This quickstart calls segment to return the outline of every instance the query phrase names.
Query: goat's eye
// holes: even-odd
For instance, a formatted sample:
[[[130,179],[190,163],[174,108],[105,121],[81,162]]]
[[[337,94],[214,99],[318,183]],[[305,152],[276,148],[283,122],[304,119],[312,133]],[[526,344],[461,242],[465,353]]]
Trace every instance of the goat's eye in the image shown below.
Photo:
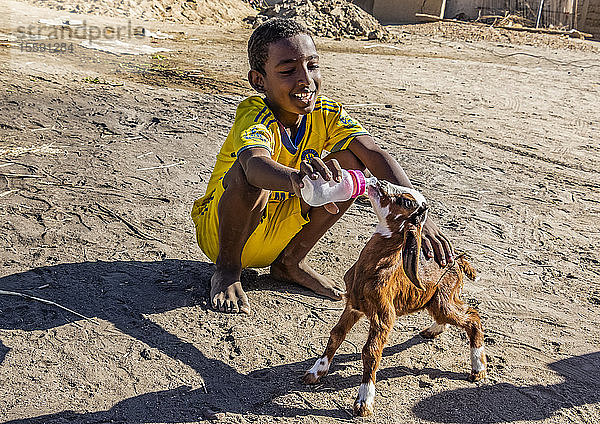
[[[405,209],[411,209],[415,207],[416,205],[414,201],[405,197],[397,197],[395,201],[395,203]]]
[[[395,201],[396,204],[404,208],[407,208],[408,204],[408,199],[407,199],[403,197],[397,197]]]

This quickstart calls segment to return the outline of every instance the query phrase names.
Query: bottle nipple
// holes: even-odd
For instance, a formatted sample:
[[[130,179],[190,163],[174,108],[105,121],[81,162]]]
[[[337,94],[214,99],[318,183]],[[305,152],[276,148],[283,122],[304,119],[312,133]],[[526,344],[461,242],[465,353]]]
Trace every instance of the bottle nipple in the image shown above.
[[[369,177],[367,178],[366,179],[366,186],[373,186],[377,184],[378,180],[376,177]]]
[[[359,170],[348,170],[347,172],[351,175],[353,182],[353,187],[352,198],[355,198],[365,193],[368,185],[373,185],[377,183],[377,178],[373,177],[368,177],[370,178],[365,177],[364,173]]]

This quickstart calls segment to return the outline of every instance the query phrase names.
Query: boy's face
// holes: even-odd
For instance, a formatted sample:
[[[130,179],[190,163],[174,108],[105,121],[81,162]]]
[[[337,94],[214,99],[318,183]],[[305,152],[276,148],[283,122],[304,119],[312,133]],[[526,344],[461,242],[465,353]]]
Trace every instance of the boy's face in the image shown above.
[[[268,50],[268,58],[265,64],[265,76],[254,70],[250,71],[250,81],[253,87],[259,91],[264,92],[269,106],[281,122],[285,124],[295,123],[300,115],[306,115],[314,109],[316,98],[319,92],[321,84],[321,76],[319,66],[319,59],[314,42],[309,35],[299,35],[289,38],[283,39],[269,45]]]

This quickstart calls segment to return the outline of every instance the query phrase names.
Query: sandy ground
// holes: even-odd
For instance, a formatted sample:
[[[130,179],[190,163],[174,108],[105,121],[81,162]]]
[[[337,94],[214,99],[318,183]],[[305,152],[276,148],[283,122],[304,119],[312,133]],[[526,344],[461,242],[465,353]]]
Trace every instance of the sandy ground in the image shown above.
[[[201,422],[216,415],[220,422],[324,423],[352,421],[351,408],[363,372],[360,353],[369,324],[361,320],[343,344],[328,377],[314,388],[302,385],[299,378],[320,353],[343,305],[270,279],[264,270],[247,270],[242,278],[254,310],[249,317],[215,313],[206,306],[211,265],[196,246],[189,212],[194,199],[203,194],[218,149],[229,130],[238,101],[251,92],[246,82],[245,42],[251,30],[237,27],[199,27],[152,24],[149,28],[175,35],[172,40],[125,39],[127,43],[172,49],[159,55],[123,56],[82,48],[74,38],[72,53],[28,52],[16,37],[17,27],[66,14],[3,1],[0,19],[0,175],[0,290],[11,290],[50,300],[90,318],[86,320],[54,305],[0,295],[0,421],[12,423],[166,423]],[[375,415],[358,423],[498,423],[502,422],[593,423],[600,421],[600,260],[600,173],[600,62],[595,43],[584,41],[585,49],[557,49],[408,34],[393,48],[362,41],[316,40],[322,56],[325,94],[342,102],[403,165],[415,184],[430,201],[432,215],[460,251],[467,252],[482,278],[465,286],[464,298],[480,310],[486,332],[490,377],[480,384],[466,382],[470,363],[464,333],[453,328],[432,343],[417,335],[431,320],[425,313],[399,319],[386,349],[378,375]],[[310,257],[313,267],[340,281],[374,229],[375,217],[368,205],[356,203],[315,248]],[[87,16],[88,25],[127,25],[127,21]]]

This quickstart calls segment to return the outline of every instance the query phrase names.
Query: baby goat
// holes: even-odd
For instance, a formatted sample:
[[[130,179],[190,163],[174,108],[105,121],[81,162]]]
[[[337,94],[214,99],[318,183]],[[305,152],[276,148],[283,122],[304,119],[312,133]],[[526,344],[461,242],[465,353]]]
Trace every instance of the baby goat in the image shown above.
[[[434,338],[443,332],[448,324],[459,326],[465,330],[469,338],[471,349],[471,372],[468,380],[476,381],[486,377],[486,361],[483,330],[478,312],[464,304],[460,298],[464,275],[474,280],[475,270],[460,256],[453,265],[441,268],[432,260],[419,264],[422,226],[427,216],[427,207],[424,197],[416,190],[381,181],[375,186],[370,186],[368,194],[379,222],[375,233],[363,249],[357,261],[345,274],[346,294],[346,306],[336,326],[332,329],[328,343],[323,355],[303,377],[303,381],[308,384],[315,384],[327,373],[334,354],[354,324],[364,315],[370,320],[370,328],[367,341],[362,351],[363,377],[354,406],[355,414],[361,416],[372,415],[375,395],[375,376],[385,343],[397,317],[424,309],[428,311],[435,321],[431,327],[421,332],[424,338]]]

